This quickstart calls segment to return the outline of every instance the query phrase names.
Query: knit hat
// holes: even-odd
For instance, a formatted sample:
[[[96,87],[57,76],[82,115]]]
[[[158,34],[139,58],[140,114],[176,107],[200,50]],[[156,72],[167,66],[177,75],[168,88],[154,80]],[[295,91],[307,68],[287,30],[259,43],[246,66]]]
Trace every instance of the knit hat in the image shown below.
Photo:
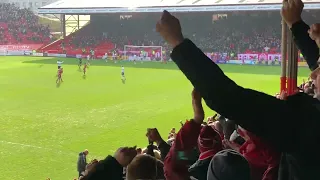
[[[211,158],[218,152],[222,150],[222,142],[221,138],[219,134],[215,129],[210,126],[203,126],[201,130],[198,139],[198,146],[200,153],[199,159],[201,160],[209,158]]]
[[[239,153],[233,150],[224,150],[217,153],[212,159],[208,168],[207,176],[207,180],[249,180],[251,179],[250,168],[247,160]]]

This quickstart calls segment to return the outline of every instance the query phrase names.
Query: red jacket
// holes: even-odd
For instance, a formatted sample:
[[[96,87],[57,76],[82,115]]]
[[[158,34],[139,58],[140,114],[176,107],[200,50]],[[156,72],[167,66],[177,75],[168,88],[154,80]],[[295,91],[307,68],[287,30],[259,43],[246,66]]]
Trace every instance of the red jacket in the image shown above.
[[[196,123],[192,121],[187,121],[180,130],[177,135],[174,143],[165,159],[164,164],[164,169],[166,180],[186,180],[190,179],[188,171],[187,162],[188,164],[188,154],[192,153],[192,151],[197,145],[197,140],[200,133],[201,127],[201,125]]]
[[[252,176],[253,180],[277,180],[278,175],[278,171],[281,153],[280,153],[267,143],[262,141],[262,140],[253,134],[247,131],[244,132],[251,138],[245,142],[240,148],[240,152],[248,161],[251,167],[252,171]],[[241,130],[239,133],[242,134]]]
[[[184,125],[180,130],[177,135],[175,141],[168,154],[165,160],[164,164],[165,176],[167,180],[185,180],[190,179],[190,175],[188,170],[188,166],[190,162],[189,159],[190,155],[194,152],[194,148],[198,146],[200,153],[199,161],[211,158],[218,152],[222,149],[222,141],[219,133],[215,129],[210,126],[206,126],[202,127],[201,125],[196,123],[193,121],[187,121]],[[208,167],[199,167],[206,172]]]

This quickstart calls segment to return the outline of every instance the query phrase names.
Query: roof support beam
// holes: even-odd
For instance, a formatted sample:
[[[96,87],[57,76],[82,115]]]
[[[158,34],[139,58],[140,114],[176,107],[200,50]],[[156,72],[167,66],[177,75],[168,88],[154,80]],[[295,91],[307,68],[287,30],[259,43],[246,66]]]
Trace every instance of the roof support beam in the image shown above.
[[[197,0],[193,2],[191,3],[194,4],[195,4],[201,1],[202,0]]]

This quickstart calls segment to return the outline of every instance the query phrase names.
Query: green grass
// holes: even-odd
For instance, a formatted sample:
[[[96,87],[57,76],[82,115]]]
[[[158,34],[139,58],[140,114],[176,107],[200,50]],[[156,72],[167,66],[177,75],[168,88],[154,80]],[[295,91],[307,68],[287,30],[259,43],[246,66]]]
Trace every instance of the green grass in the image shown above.
[[[49,177],[53,180],[70,180],[77,176],[76,168],[77,154],[87,147],[90,152],[88,158],[102,158],[109,154],[113,154],[118,147],[136,145],[144,147],[147,143],[145,132],[148,127],[157,127],[165,138],[172,127],[179,127],[179,121],[192,117],[190,94],[192,89],[191,85],[173,63],[166,64],[154,63],[133,64],[125,62],[115,64],[110,62],[99,61],[93,63],[88,72],[87,78],[82,78],[82,73],[78,71],[76,59],[64,59],[64,83],[58,88],[55,83],[56,65],[56,59],[52,58],[18,57],[0,57],[0,105],[1,109],[0,124],[0,141],[1,169],[0,180],[43,180]],[[234,80],[241,85],[273,94],[279,90],[279,81],[280,67],[223,65],[222,69]],[[126,69],[127,83],[122,85],[120,75],[120,65],[124,65]],[[308,68],[301,68],[299,74],[300,78],[308,76],[309,72]],[[212,111],[206,108],[206,116],[213,115]]]

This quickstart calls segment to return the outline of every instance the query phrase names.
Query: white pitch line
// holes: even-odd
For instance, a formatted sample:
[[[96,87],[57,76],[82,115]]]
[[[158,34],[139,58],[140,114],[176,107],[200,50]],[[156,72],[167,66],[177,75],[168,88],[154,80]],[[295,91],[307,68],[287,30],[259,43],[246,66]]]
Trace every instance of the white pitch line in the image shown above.
[[[27,144],[12,142],[8,141],[0,140],[0,143],[5,144],[15,145],[18,146],[31,148],[40,149],[46,150],[53,151],[65,154],[71,155],[75,155],[77,153],[71,153],[70,151],[70,153],[55,149],[49,148],[38,146]]]
[[[0,140],[0,143],[7,144],[16,145],[24,147],[27,147],[41,149],[48,149],[50,148],[46,148],[38,146],[37,146],[26,144],[12,142]],[[52,150],[51,148],[50,150]]]

